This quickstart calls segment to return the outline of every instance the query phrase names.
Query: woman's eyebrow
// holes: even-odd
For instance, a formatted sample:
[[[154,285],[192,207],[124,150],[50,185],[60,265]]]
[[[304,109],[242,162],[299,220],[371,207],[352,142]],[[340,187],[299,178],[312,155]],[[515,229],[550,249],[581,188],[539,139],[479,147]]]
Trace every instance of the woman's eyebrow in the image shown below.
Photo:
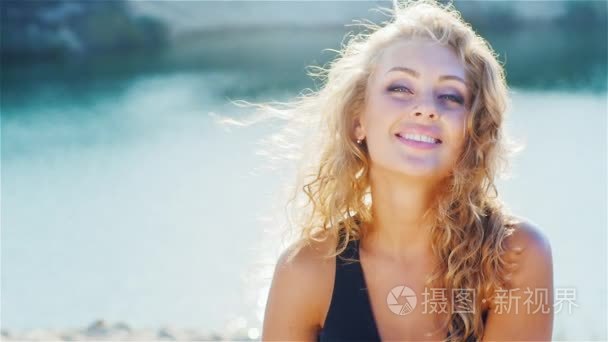
[[[467,82],[465,80],[458,76],[452,75],[444,75],[439,77],[440,80],[453,80],[458,81],[462,83],[466,86],[468,86]]]
[[[401,66],[395,66],[388,70],[385,74],[387,74],[394,71],[398,71],[406,73],[416,78],[419,78],[420,74],[420,73],[410,68]],[[458,76],[452,75],[443,75],[439,77],[439,80],[453,80],[458,81],[464,84],[465,85],[467,85],[467,82],[465,80]]]
[[[395,66],[388,70],[386,73],[387,74],[394,71],[398,71],[407,73],[416,78],[417,78],[421,75],[418,72],[410,68],[406,67],[399,66]]]

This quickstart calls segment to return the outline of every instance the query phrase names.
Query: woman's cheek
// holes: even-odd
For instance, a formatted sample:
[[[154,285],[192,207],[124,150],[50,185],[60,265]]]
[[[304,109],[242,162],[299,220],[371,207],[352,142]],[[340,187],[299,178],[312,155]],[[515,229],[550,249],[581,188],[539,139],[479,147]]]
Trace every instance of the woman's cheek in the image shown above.
[[[450,149],[453,151],[460,151],[464,146],[466,135],[466,123],[459,119],[457,119],[450,122],[451,129],[449,130],[450,134],[449,133],[448,138],[451,143]]]
[[[403,97],[389,96],[387,100],[387,101],[391,107],[402,112],[405,110],[409,110],[408,108],[411,106],[412,102],[411,98]]]

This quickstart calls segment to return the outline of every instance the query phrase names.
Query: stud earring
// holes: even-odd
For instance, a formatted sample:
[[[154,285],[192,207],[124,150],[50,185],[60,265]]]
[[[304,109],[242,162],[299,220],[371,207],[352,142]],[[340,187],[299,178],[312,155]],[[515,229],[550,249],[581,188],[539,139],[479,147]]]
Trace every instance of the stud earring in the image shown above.
[[[357,144],[361,144],[363,140],[361,139],[357,139]]]

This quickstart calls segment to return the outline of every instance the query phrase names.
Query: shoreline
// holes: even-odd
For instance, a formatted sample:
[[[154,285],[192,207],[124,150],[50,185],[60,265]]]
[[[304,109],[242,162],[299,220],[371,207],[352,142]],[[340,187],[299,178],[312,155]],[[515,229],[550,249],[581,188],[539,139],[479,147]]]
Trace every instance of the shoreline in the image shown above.
[[[134,328],[123,322],[110,322],[102,319],[92,322],[88,327],[72,329],[68,328],[62,329],[31,329],[23,331],[13,331],[3,327],[1,331],[1,341],[21,341],[25,340],[32,341],[88,341],[99,340],[114,341],[118,340],[131,341],[219,341],[223,340],[254,341],[259,339],[259,329],[253,328],[246,328],[234,329],[222,332],[205,332],[194,329],[181,329],[168,326],[157,328]]]

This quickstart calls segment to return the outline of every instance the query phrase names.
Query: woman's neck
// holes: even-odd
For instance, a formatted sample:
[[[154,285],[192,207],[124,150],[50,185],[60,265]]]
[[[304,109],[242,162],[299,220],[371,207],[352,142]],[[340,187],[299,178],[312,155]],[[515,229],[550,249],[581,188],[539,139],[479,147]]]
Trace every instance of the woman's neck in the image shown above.
[[[401,175],[383,173],[377,175],[371,174],[372,212],[373,221],[365,227],[362,248],[372,251],[376,251],[391,259],[398,260],[408,259],[415,255],[425,254],[431,252],[431,218],[425,215],[436,195],[436,186],[429,181],[425,181],[420,179],[406,178]]]

